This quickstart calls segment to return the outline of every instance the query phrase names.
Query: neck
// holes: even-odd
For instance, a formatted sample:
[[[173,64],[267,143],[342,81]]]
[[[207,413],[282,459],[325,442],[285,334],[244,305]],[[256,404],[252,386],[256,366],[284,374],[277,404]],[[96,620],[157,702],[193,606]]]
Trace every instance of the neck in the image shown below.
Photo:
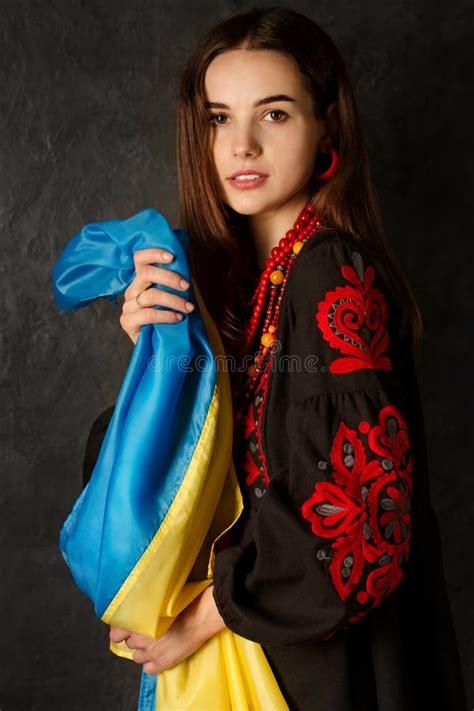
[[[309,200],[310,194],[306,191],[297,194],[289,201],[280,207],[255,215],[249,216],[249,227],[251,235],[254,241],[257,256],[258,266],[260,270],[264,269],[266,261],[270,256],[272,248],[278,245],[281,238],[284,237],[287,231],[292,228],[299,214]]]

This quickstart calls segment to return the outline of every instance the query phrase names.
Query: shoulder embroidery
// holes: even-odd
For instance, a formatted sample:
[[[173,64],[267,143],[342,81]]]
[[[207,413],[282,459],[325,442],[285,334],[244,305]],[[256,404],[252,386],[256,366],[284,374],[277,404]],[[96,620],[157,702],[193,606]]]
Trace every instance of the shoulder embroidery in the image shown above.
[[[361,253],[356,251],[352,253],[353,267],[345,263],[341,268],[341,273],[352,286],[339,286],[325,294],[324,299],[318,303],[315,318],[324,338],[331,346],[345,355],[334,360],[329,366],[329,371],[334,374],[346,373],[366,368],[392,370],[391,359],[385,354],[389,344],[389,338],[386,324],[388,311],[383,292],[372,285],[375,275],[373,266],[367,266],[364,270]]]
[[[311,530],[317,536],[327,540],[327,544],[318,549],[317,557],[320,561],[329,560],[329,572],[338,595],[345,602],[349,597],[356,612],[348,621],[354,621],[365,614],[367,610],[378,605],[400,582],[403,568],[409,556],[409,545],[411,537],[411,509],[413,456],[409,454],[410,444],[405,420],[396,407],[388,404],[378,412],[378,423],[372,426],[366,421],[360,421],[358,431],[341,422],[335,435],[330,453],[330,462],[319,462],[318,467],[322,469],[332,465],[332,481],[317,482],[310,496],[301,506],[301,516],[311,523]]]

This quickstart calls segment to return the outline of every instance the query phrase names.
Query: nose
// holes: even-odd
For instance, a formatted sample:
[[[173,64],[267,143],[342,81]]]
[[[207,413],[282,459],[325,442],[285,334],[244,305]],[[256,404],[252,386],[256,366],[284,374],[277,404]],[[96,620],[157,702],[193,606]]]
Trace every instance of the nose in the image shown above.
[[[239,157],[244,158],[248,156],[257,156],[261,151],[261,147],[255,136],[254,132],[249,128],[243,128],[235,133],[233,142],[232,143],[232,147],[233,155]]]

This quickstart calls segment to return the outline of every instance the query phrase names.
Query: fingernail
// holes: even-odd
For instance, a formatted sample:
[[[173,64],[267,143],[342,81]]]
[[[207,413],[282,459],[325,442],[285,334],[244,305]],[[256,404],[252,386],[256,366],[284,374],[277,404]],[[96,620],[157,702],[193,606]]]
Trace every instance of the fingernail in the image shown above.
[[[180,313],[176,313],[175,316],[176,316],[176,320],[180,321],[181,319],[182,321],[183,315]]]
[[[182,278],[181,278],[179,283],[181,288],[185,289],[189,287],[190,285],[188,281]]]
[[[195,305],[190,302],[186,302],[185,307],[187,311],[192,311],[195,307]]]
[[[162,258],[168,261],[172,259],[173,255],[171,253],[162,251]]]

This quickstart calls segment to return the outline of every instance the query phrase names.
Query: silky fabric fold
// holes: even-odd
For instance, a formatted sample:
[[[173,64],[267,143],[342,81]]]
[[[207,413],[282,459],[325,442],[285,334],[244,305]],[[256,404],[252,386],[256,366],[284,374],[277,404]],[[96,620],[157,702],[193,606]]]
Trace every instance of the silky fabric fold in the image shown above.
[[[159,639],[176,618],[212,581],[216,543],[237,520],[244,506],[232,459],[232,403],[228,371],[219,365],[226,357],[218,331],[188,270],[188,236],[184,230],[172,230],[163,215],[153,209],[145,209],[129,218],[89,223],[68,243],[51,271],[55,304],[62,310],[76,310],[102,297],[117,304],[116,295],[123,293],[135,276],[133,256],[137,250],[150,247],[166,249],[176,255],[172,263],[160,266],[179,272],[191,283],[187,292],[178,292],[196,303],[195,310],[176,323],[142,325],[92,475],[64,523],[60,533],[60,550],[79,589],[91,599],[99,620]],[[194,654],[157,676],[143,673],[138,706],[140,711],[160,709],[244,710],[288,708],[261,646],[226,629],[203,644]],[[110,643],[111,652],[133,660],[133,651],[124,643]]]

